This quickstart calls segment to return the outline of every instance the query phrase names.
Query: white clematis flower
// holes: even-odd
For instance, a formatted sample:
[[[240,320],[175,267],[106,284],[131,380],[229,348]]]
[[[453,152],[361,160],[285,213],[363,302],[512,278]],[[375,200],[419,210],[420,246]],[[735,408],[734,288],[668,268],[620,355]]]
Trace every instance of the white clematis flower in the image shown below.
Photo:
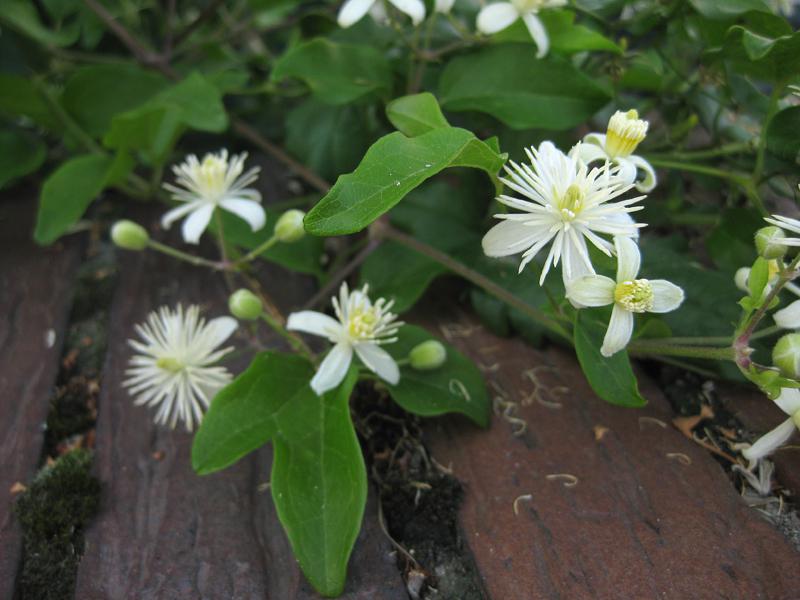
[[[347,374],[354,352],[367,368],[392,385],[397,384],[400,376],[399,368],[396,362],[380,345],[396,342],[397,329],[404,323],[396,321],[397,315],[390,312],[393,303],[380,298],[373,304],[367,295],[368,286],[349,292],[347,284],[343,283],[340,289],[339,298],[331,298],[337,319],[316,311],[303,311],[290,314],[287,323],[287,329],[328,338],[334,345],[320,365],[311,383],[312,389],[319,395],[338,386]]]
[[[772,215],[772,217],[763,219],[768,223],[769,223],[787,231],[800,235],[800,221],[779,215]],[[780,241],[782,245],[795,247],[800,246],[800,238],[785,238]]]
[[[375,4],[382,0],[346,0],[340,9],[337,19],[339,26],[343,28],[347,28],[353,25],[366,15]],[[413,24],[417,25],[423,21],[425,17],[425,4],[420,0],[389,0],[397,9],[411,17]]]
[[[677,309],[684,299],[684,294],[681,288],[666,280],[637,279],[641,258],[637,244],[629,238],[618,237],[614,239],[618,260],[616,280],[600,275],[588,275],[567,283],[567,298],[583,307],[595,307],[613,304],[612,314],[601,350],[603,356],[609,357],[626,347],[632,335],[634,323],[634,313],[666,313]]]
[[[521,18],[524,22],[537,48],[537,58],[545,57],[549,49],[549,38],[547,32],[537,14],[542,9],[561,7],[567,5],[567,0],[512,0],[508,2],[500,2],[487,5],[478,14],[476,27],[481,32],[488,35],[496,33],[508,27]]]
[[[446,14],[450,12],[455,3],[455,0],[435,0],[434,4],[434,8],[436,12]]]
[[[237,320],[227,316],[219,317],[207,322],[200,317],[199,306],[193,305],[185,310],[179,305],[175,310],[165,307],[150,313],[145,323],[135,326],[140,339],[128,342],[138,353],[131,358],[130,367],[126,372],[128,378],[123,384],[134,397],[136,405],[159,406],[155,419],[156,424],[167,424],[174,429],[178,420],[183,421],[188,432],[200,422],[211,398],[231,380],[231,375],[224,367],[213,365],[234,348],[218,349],[231,335],[237,327]]]
[[[761,437],[752,445],[742,451],[742,455],[749,461],[749,469],[754,468],[760,459],[772,453],[785,443],[792,435],[796,429],[800,429],[800,390],[793,388],[783,388],[775,402],[781,410],[790,417],[772,430]]]
[[[218,208],[232,212],[247,222],[253,231],[261,229],[266,221],[265,211],[260,204],[261,198],[259,191],[245,187],[257,180],[260,167],[255,167],[242,174],[247,153],[232,156],[229,161],[227,150],[222,150],[217,154],[207,153],[201,163],[195,154],[189,155],[184,163],[173,167],[177,185],[166,183],[162,186],[172,193],[173,198],[183,204],[166,213],[162,218],[162,227],[169,228],[176,220],[186,217],[182,226],[182,236],[187,243],[197,243],[211,220],[214,210]]]
[[[775,312],[773,318],[776,324],[780,327],[786,329],[800,329],[800,300],[796,300],[784,308]]]
[[[644,197],[611,202],[633,187],[624,183],[617,174],[617,169],[607,164],[590,170],[575,154],[565,155],[547,140],[537,148],[525,149],[532,164],[518,164],[512,161],[505,168],[509,178],[501,179],[505,185],[529,200],[503,195],[496,199],[503,204],[524,212],[496,214],[502,221],[487,232],[481,243],[486,256],[499,257],[522,253],[519,272],[546,246],[552,243],[539,279],[542,285],[551,266],[563,261],[562,272],[564,281],[595,272],[588,253],[587,240],[610,256],[614,246],[598,234],[632,237],[645,225],[634,223],[629,214],[642,208],[632,205]]]
[[[610,118],[606,134],[594,133],[587,134],[584,138],[579,150],[581,159],[588,164],[597,161],[609,161],[620,167],[620,175],[625,182],[635,184],[639,192],[648,193],[654,189],[657,181],[656,174],[652,166],[643,158],[632,154],[640,143],[646,136],[649,122],[639,119],[636,109],[625,112],[618,111]],[[640,170],[644,173],[644,178],[637,182],[637,175]]]

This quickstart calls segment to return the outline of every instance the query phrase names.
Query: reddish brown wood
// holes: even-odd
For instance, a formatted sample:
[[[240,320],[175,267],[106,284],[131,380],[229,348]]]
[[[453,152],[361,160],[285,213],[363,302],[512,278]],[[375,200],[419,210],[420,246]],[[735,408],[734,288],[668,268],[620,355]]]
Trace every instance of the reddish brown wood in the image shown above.
[[[223,314],[227,293],[221,283],[202,270],[183,266],[158,256],[126,254],[119,269],[121,283],[112,307],[108,355],[100,401],[96,443],[96,471],[104,486],[101,512],[86,533],[86,551],[79,569],[76,598],[88,600],[203,598],[208,599],[296,600],[318,598],[302,577],[278,522],[268,489],[271,456],[268,448],[247,457],[231,468],[203,478],[194,474],[190,464],[191,435],[154,426],[149,410],[135,406],[120,385],[129,355],[125,340],[131,336],[133,324],[141,321],[149,311],[163,303],[203,301],[208,307],[208,316]],[[379,532],[372,502],[353,558],[346,597],[353,600],[397,600],[405,598],[401,578],[391,559],[389,545]],[[277,268],[267,270],[262,279],[284,309],[297,304],[310,292],[308,280],[289,276]],[[275,347],[282,344],[271,337],[267,342]]]
[[[797,599],[796,569],[800,558],[779,533],[744,505],[717,462],[704,450],[667,425],[672,416],[661,392],[645,379],[641,384],[650,406],[641,410],[620,409],[599,400],[589,388],[572,354],[559,350],[535,351],[520,341],[496,338],[467,318],[456,330],[455,343],[484,366],[494,396],[503,396],[517,405],[515,415],[526,423],[526,432],[516,437],[512,432],[521,424],[496,417],[488,433],[461,421],[441,420],[429,428],[432,451],[439,462],[450,466],[468,488],[460,521],[490,598],[506,600],[625,598],[694,599],[710,598]],[[538,399],[526,371],[537,367],[536,376],[544,385]],[[577,478],[577,484],[568,488],[568,474]],[[564,385],[569,391],[561,395],[552,391]]]
[[[755,434],[760,435],[772,429],[789,417],[763,394],[754,389],[729,385],[719,387],[719,396],[726,408],[734,414],[744,426]],[[800,434],[796,433],[786,446],[775,452],[770,458],[776,465],[776,477],[781,486],[792,492],[795,496],[800,495]]]
[[[63,335],[72,298],[72,286],[79,258],[79,248],[74,239],[46,248],[37,247],[31,239],[36,202],[32,193],[14,197],[6,193],[0,202],[0,478],[0,598],[12,598],[21,548],[20,531],[11,513],[14,496],[10,490],[16,482],[27,483],[34,474],[41,456],[44,428],[49,404],[48,400],[58,372]]]

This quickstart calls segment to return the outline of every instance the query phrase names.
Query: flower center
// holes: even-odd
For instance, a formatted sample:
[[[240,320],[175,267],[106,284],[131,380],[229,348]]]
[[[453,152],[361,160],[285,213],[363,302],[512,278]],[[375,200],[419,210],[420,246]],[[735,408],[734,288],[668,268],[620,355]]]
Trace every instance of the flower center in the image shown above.
[[[228,165],[226,160],[214,155],[209,155],[205,156],[197,172],[196,178],[200,187],[206,194],[214,196],[220,195],[225,190]]]
[[[615,302],[620,305],[626,310],[630,312],[641,313],[646,312],[652,309],[654,304],[654,294],[651,283],[646,279],[638,279],[618,283],[615,288],[614,293]]]
[[[366,308],[359,307],[350,314],[347,327],[349,336],[354,339],[370,339],[374,337],[376,326],[380,321],[379,317],[374,307]]]
[[[626,157],[631,155],[639,144],[646,136],[648,128],[648,122],[640,119],[637,110],[631,110],[625,113],[618,111],[611,118],[608,125],[606,140],[606,151],[611,158]]]
[[[574,183],[569,186],[564,194],[561,198],[558,204],[562,218],[566,221],[571,221],[575,219],[582,209],[585,198],[585,191],[577,184]]]
[[[157,359],[156,366],[161,369],[167,371],[171,373],[176,373],[184,369],[184,364],[178,360],[172,357],[164,357]]]

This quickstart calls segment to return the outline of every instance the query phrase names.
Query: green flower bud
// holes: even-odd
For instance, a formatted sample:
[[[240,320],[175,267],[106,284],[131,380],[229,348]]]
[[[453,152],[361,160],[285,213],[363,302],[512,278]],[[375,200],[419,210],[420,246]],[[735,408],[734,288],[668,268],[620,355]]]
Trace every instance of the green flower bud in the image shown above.
[[[758,230],[755,235],[755,243],[758,254],[766,259],[781,259],[786,253],[789,247],[782,243],[786,236],[783,230],[775,226],[767,226]]]
[[[304,237],[305,231],[303,221],[306,212],[296,209],[292,209],[283,213],[278,219],[274,228],[274,234],[279,241],[286,243],[296,242]]]
[[[796,379],[800,378],[800,333],[790,333],[780,338],[773,349],[773,364],[778,367],[783,375],[789,378]]]
[[[412,349],[409,354],[409,358],[410,366],[417,370],[432,370],[437,369],[443,365],[446,359],[446,350],[443,344],[436,340],[429,340],[419,344]]]
[[[237,318],[243,320],[255,320],[262,314],[263,308],[261,300],[248,289],[239,289],[230,296],[229,301],[229,309],[232,315]]]
[[[129,220],[122,220],[115,223],[111,230],[111,238],[114,244],[119,247],[130,250],[139,251],[143,250],[147,246],[149,239],[148,232],[141,226]]]

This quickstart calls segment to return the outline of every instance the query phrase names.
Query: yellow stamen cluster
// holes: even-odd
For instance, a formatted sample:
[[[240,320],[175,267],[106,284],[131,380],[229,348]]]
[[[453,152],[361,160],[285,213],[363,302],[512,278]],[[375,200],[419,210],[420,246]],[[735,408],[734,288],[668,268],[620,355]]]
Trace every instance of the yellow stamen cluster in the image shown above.
[[[583,203],[585,199],[585,191],[577,184],[574,183],[569,186],[559,202],[559,206],[562,217],[567,221],[573,221],[583,208]]]
[[[651,283],[646,279],[638,279],[621,282],[616,285],[614,292],[614,296],[615,302],[630,312],[641,313],[646,312],[652,309],[654,304],[654,294]]]
[[[156,366],[160,369],[167,371],[171,373],[176,373],[182,370],[185,365],[176,359],[172,357],[164,357],[157,359]]]
[[[226,179],[228,167],[228,163],[225,158],[211,154],[207,154],[204,158],[198,169],[196,176],[198,182],[207,193],[222,193],[226,187]]]
[[[362,306],[358,306],[349,316],[347,327],[349,335],[353,338],[358,339],[370,339],[374,337],[375,333],[375,326],[381,321],[377,314],[374,306],[366,308]]]
[[[628,157],[635,151],[638,145],[646,136],[649,123],[640,119],[637,110],[630,110],[626,112],[617,111],[609,121],[607,132],[605,149],[610,158]]]

